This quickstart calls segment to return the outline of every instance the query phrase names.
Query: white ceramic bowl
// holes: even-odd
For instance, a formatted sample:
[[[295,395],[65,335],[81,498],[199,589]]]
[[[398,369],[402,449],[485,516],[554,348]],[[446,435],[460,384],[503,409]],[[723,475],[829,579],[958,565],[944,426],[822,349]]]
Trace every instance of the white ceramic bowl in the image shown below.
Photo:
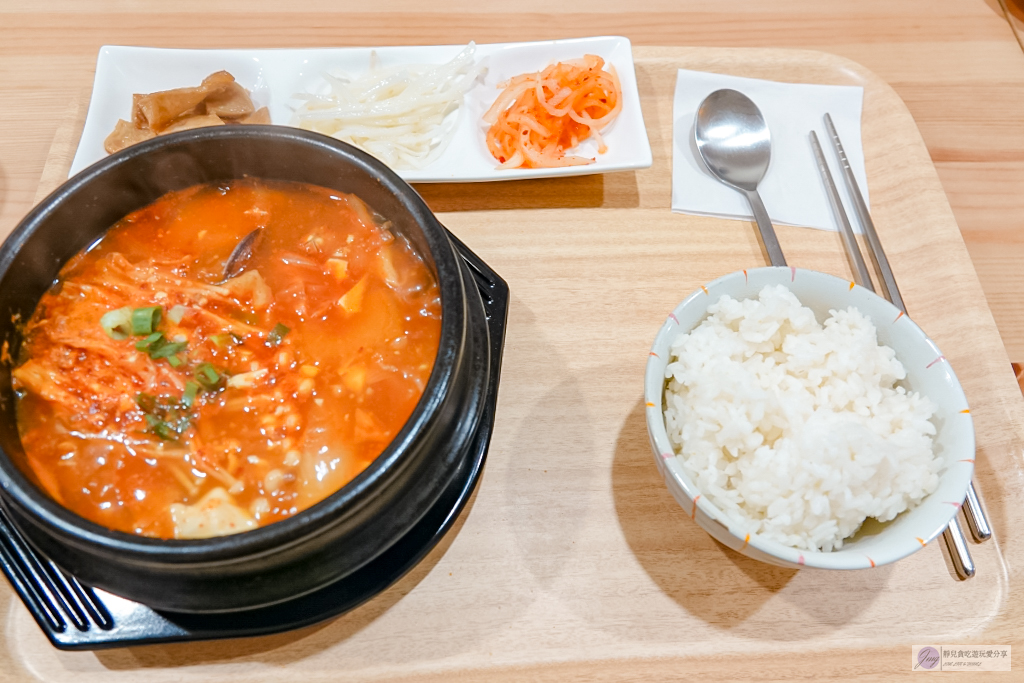
[[[901,559],[924,547],[944,530],[963,501],[973,473],[975,450],[973,423],[965,396],[953,370],[938,348],[917,325],[885,299],[849,281],[815,271],[784,267],[771,267],[735,272],[718,279],[692,293],[670,314],[657,335],[646,366],[644,390],[648,431],[656,462],[672,494],[690,517],[722,544],[752,558],[776,565],[797,568],[805,566],[829,569],[860,569],[880,566]],[[929,397],[936,405],[934,450],[946,462],[937,489],[912,510],[906,511],[874,534],[860,533],[834,552],[817,552],[797,549],[754,535],[745,534],[697,488],[674,453],[667,436],[663,414],[667,367],[671,342],[706,319],[708,306],[726,294],[736,299],[755,298],[765,285],[784,284],[823,322],[830,309],[856,307],[876,325],[879,343],[892,347],[908,373],[902,385]]]

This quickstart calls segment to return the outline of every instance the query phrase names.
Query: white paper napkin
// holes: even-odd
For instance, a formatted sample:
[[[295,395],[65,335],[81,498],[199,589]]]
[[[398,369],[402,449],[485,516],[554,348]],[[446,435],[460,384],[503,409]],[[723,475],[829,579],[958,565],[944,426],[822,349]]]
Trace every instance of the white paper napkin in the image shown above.
[[[858,86],[792,84],[685,70],[678,70],[674,101],[672,211],[692,214],[752,220],[752,213],[744,195],[713,177],[699,157],[694,140],[694,119],[697,108],[706,96],[717,89],[730,88],[746,94],[763,113],[771,134],[771,163],[758,191],[773,222],[836,231],[838,227],[810,144],[809,131],[815,130],[854,231],[861,232],[849,194],[830,140],[824,129],[823,114],[830,113],[866,203],[868,194],[861,138],[861,120],[863,89]]]

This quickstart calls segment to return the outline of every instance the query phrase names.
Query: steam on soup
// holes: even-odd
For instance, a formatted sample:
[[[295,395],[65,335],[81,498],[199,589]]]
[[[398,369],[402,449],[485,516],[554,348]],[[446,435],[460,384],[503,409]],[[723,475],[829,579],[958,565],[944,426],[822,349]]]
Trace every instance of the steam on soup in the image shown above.
[[[196,538],[240,532],[287,518],[330,495],[359,474],[386,447],[407,420],[424,389],[437,353],[441,311],[438,287],[424,261],[357,197],[315,186],[248,180],[198,186],[172,193],[121,220],[97,244],[70,260],[29,321],[13,384],[18,393],[18,423],[26,458],[19,465],[56,501],[89,520],[119,531],[163,538]]]

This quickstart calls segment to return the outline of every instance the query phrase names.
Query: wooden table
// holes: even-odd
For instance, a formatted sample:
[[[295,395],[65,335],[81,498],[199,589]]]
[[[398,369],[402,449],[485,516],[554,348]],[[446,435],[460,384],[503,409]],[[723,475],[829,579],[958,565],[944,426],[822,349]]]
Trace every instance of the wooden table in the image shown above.
[[[0,5],[0,234],[6,234],[30,207],[59,125],[68,118],[68,105],[89,91],[97,52],[101,44],[132,44],[168,47],[267,47],[484,42],[608,34],[625,34],[637,45],[792,47],[827,51],[855,60],[889,83],[906,103],[923,136],[964,237],[1010,357],[1024,360],[1024,314],[1017,311],[1024,280],[1012,257],[1024,254],[1024,238],[1015,230],[1024,220],[1024,135],[1015,124],[1024,104],[1024,56],[996,1],[954,0],[923,2],[876,0],[834,6],[810,0],[732,2],[727,13],[719,0],[654,0],[636,12],[610,0],[562,3],[553,15],[550,3],[524,0],[511,12],[480,1],[441,0],[429,9],[414,0],[380,0],[370,12],[344,12],[336,1],[308,0],[286,14],[272,3],[182,0],[173,12],[118,11],[130,4],[112,0],[40,0],[30,12],[7,0]],[[622,557],[600,557],[601,547],[570,547],[593,538],[569,505],[546,508],[533,485],[551,475],[535,451],[491,465],[482,492],[503,490],[501,504],[476,504],[435,554],[386,597],[372,602],[356,617],[324,628],[237,643],[118,651],[91,657],[42,654],[40,676],[77,671],[90,681],[108,672],[120,681],[152,674],[155,680],[203,680],[204,673],[241,680],[278,679],[281,666],[316,681],[323,678],[324,651],[365,631],[371,637],[411,608],[405,597],[423,581],[438,582],[448,544],[473,542],[488,548],[486,522],[506,524],[505,515],[518,515],[541,532],[518,535],[511,556],[530,553],[530,590],[559,594],[573,609],[582,631],[617,614],[606,605],[630,606],[638,587],[608,581],[595,596],[572,593],[603,562],[624,569],[708,541],[688,526],[671,538],[652,534],[635,507],[623,505],[637,487],[658,485],[643,447],[641,407],[628,414],[616,448],[611,490],[605,490],[603,474],[568,478],[569,492],[621,511],[616,519],[630,544]],[[735,645],[753,628],[775,629],[758,616],[771,596],[801,584],[793,575],[730,555],[731,586],[751,599],[676,586],[654,569],[650,580],[669,594],[686,592],[689,610],[714,615],[713,626]],[[466,582],[487,581],[487,565],[459,565],[449,593],[433,593],[431,628],[464,633],[477,666],[500,637],[493,629],[506,609],[522,624],[544,625],[544,603],[516,590],[479,610],[481,641],[474,641],[474,624],[444,622],[448,605],[466,615]],[[566,198],[555,201],[537,184],[501,195],[512,204],[472,203],[463,191],[429,190],[425,197],[440,212],[522,208],[544,211],[602,206],[614,211],[650,200],[649,186],[633,187],[628,197],[606,181],[561,182],[558,188],[580,191],[578,206]],[[800,650],[817,629],[837,633],[849,619],[852,639],[869,638],[865,620],[887,618],[870,612],[878,588],[859,573],[844,580],[843,588],[863,593],[864,613],[822,615],[818,593],[798,592],[778,633],[779,652]],[[701,655],[695,669],[683,671],[657,647],[643,663],[644,679],[758,675],[766,671],[797,677],[786,657],[760,651],[750,659],[715,660],[713,637],[703,634],[678,634],[679,643],[693,642]],[[510,360],[547,369],[558,387],[525,387],[504,401],[535,401],[534,412],[516,417],[541,423],[560,413],[559,394],[580,391],[558,364],[573,351],[558,339],[544,339],[542,356],[532,348],[509,347]],[[502,668],[488,672],[490,680],[596,680],[629,677],[629,662],[556,663],[551,656],[572,644],[572,631],[553,633],[543,668],[517,671],[505,651]],[[907,670],[903,649],[866,663],[854,649],[819,656],[805,646],[801,654],[803,677],[825,668],[836,680],[857,673],[882,679]],[[886,617],[940,615],[943,623],[922,630],[952,639],[971,627],[941,606],[917,609],[911,604],[915,577],[885,569],[882,581],[908,589],[907,609]],[[564,432],[566,448],[614,437],[624,416],[602,405]],[[444,662],[447,645],[435,630],[408,645],[398,658]],[[537,332],[552,324],[552,313],[518,308],[516,325]],[[1005,441],[1020,454],[1020,397],[996,406],[1013,421],[1013,436]],[[533,241],[525,229],[516,252],[503,254],[496,268],[516,268],[516,253],[528,254]],[[613,268],[618,246],[596,241],[590,253]],[[750,254],[757,253],[753,233],[740,225],[729,233]],[[1018,609],[994,617],[998,630],[1020,623]],[[605,623],[608,632],[626,640],[636,624]],[[714,563],[699,567],[697,577],[713,585],[719,567]],[[529,431],[511,432],[507,421],[495,438],[531,440]],[[920,579],[927,585],[950,580],[941,566]],[[582,238],[587,227],[576,221],[562,241]],[[483,253],[493,246],[481,229],[476,244]],[[572,296],[571,282],[551,281],[567,298]],[[664,507],[666,492],[660,489],[650,504]],[[806,251],[819,257],[832,247],[822,244]],[[543,515],[563,515],[560,525],[545,523]],[[591,321],[585,332],[600,336],[603,327]],[[596,426],[596,434],[584,434],[579,424]],[[488,556],[495,561],[502,549],[494,546]],[[365,652],[363,663],[374,662],[374,652]],[[992,559],[992,543],[979,552]],[[441,663],[434,680],[446,680]],[[579,643],[584,650],[595,651],[595,643]],[[647,334],[634,324],[631,337]],[[4,597],[10,611],[22,608]],[[996,536],[1011,532],[1004,522]],[[1017,520],[1012,509],[1001,520]]]

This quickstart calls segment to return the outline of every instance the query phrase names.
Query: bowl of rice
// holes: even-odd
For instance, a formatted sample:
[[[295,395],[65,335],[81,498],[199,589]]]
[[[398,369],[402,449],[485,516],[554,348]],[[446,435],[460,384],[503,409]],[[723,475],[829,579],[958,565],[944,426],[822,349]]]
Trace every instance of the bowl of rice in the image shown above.
[[[769,267],[736,272],[713,281],[691,294],[668,316],[656,338],[644,373],[647,429],[658,468],[683,511],[722,544],[752,558],[780,566],[855,569],[877,567],[906,557],[938,537],[958,511],[974,471],[974,427],[964,393],[950,364],[923,331],[896,307],[867,289],[820,272],[787,267]]]

